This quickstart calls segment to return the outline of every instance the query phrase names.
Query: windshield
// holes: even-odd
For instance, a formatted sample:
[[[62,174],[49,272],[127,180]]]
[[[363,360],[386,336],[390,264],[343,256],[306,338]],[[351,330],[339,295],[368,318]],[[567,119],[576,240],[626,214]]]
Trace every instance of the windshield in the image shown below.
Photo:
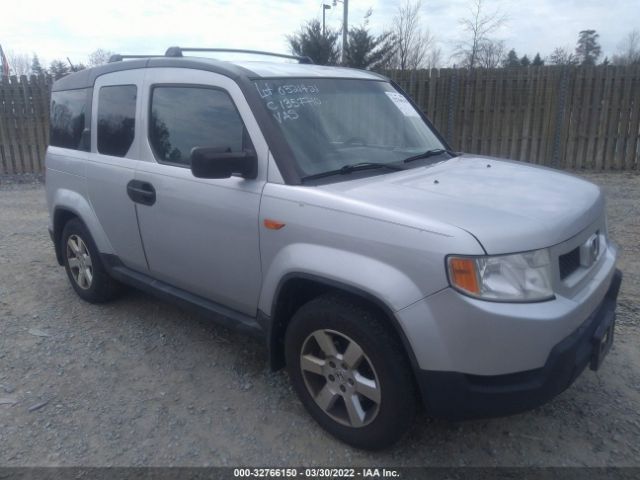
[[[301,176],[309,176],[364,162],[390,164],[430,150],[446,148],[403,95],[396,91],[390,83],[382,81],[347,79],[327,79],[300,78],[296,79],[271,79],[253,81],[259,94],[272,116],[272,120],[280,130],[293,153]],[[382,169],[375,172],[392,171]]]

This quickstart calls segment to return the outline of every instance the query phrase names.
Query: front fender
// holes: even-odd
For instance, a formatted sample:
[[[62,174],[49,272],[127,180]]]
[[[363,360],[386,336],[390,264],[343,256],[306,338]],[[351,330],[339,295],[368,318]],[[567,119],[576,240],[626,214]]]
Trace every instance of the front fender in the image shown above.
[[[265,273],[263,286],[259,302],[259,309],[264,312],[271,312],[278,288],[282,279],[293,274],[303,274],[325,279],[328,281],[350,286],[379,300],[390,310],[395,312],[421,299],[424,295],[419,288],[406,274],[390,265],[373,258],[356,253],[325,246],[305,243],[296,243],[285,246],[276,255]]]

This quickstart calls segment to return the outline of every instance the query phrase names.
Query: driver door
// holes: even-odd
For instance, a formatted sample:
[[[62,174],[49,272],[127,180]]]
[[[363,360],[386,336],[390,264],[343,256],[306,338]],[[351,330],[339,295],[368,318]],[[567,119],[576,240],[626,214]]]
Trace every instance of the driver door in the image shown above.
[[[147,70],[143,91],[146,134],[141,146],[142,158],[136,171],[138,186],[153,192],[153,202],[136,203],[140,232],[151,276],[179,288],[248,315],[255,315],[261,283],[259,244],[259,209],[261,194],[266,178],[267,147],[253,116],[238,86],[229,78],[213,73],[188,69],[159,68]],[[256,151],[259,165],[257,179],[246,179],[235,176],[225,179],[203,179],[194,177],[190,170],[190,151],[195,146],[215,147],[234,152],[250,147]]]

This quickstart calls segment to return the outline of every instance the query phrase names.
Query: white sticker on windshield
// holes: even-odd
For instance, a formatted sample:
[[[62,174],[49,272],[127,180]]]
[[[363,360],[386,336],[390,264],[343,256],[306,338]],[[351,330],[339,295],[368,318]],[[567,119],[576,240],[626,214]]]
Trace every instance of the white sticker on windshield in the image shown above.
[[[415,109],[403,95],[399,93],[393,92],[385,92],[390,99],[402,113],[404,116],[411,117],[420,117],[419,113]]]

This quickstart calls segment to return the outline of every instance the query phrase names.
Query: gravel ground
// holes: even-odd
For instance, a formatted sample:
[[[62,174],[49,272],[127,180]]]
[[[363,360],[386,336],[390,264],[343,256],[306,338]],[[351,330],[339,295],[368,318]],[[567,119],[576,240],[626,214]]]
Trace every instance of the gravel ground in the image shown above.
[[[99,307],[82,302],[71,289],[63,269],[57,265],[46,228],[47,220],[43,188],[36,177],[0,177],[0,466],[258,465],[427,466],[612,466],[640,466],[640,176],[628,174],[593,174],[584,176],[602,186],[607,193],[610,231],[622,250],[619,264],[625,274],[621,295],[615,345],[598,374],[587,370],[570,389],[545,406],[528,413],[500,419],[451,423],[420,416],[413,431],[393,449],[373,454],[351,449],[323,432],[306,413],[289,386],[285,373],[268,371],[263,345],[135,290],[113,303]]]

